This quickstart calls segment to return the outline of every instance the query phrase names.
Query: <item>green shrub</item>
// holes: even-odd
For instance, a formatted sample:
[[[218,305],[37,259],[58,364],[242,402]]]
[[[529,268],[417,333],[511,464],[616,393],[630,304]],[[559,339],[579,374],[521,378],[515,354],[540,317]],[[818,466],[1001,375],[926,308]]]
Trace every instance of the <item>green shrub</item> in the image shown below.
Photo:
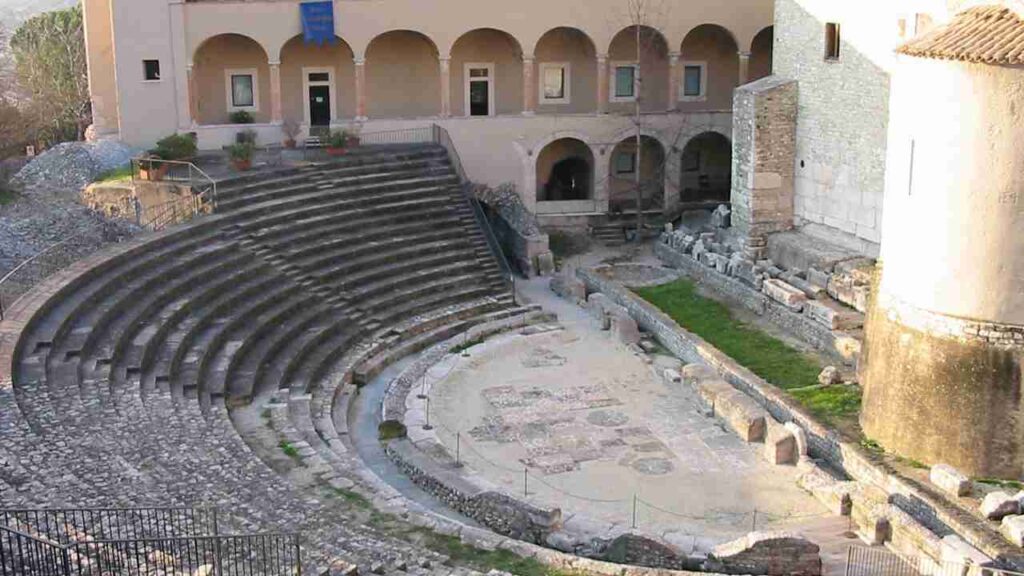
[[[407,434],[407,428],[403,423],[395,420],[387,420],[380,423],[378,430],[380,441],[386,441],[394,439],[405,438]]]
[[[197,146],[194,136],[187,134],[175,134],[166,137],[158,141],[156,147],[150,151],[151,156],[154,156],[164,160],[184,160],[193,158],[197,151]]]
[[[230,123],[235,124],[252,124],[254,121],[254,117],[247,111],[241,110],[239,111],[232,112],[229,116]]]
[[[327,145],[332,148],[345,148],[348,144],[350,134],[345,130],[337,130],[330,133],[327,139]]]
[[[230,159],[234,161],[247,161],[251,160],[254,152],[254,145],[248,141],[231,145],[228,149]]]

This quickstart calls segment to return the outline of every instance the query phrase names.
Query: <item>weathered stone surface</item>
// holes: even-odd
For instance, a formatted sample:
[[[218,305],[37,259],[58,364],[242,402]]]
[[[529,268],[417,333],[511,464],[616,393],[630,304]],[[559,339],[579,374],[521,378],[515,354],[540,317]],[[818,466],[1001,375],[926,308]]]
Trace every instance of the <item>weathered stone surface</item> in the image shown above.
[[[611,315],[611,329],[618,340],[624,344],[638,344],[641,339],[639,328],[636,321],[627,314],[616,313]]]
[[[324,572],[322,576],[358,576],[359,572],[357,565],[341,559],[335,559],[330,564],[328,570]]]
[[[937,464],[931,468],[929,476],[931,482],[944,491],[952,495],[959,497],[967,495],[971,489],[971,482],[967,477],[951,466],[944,464]]]
[[[681,373],[683,382],[691,386],[696,386],[700,381],[718,378],[718,372],[706,364],[692,363],[683,367]]]
[[[807,269],[807,282],[824,290],[827,288],[830,275],[829,273],[819,270],[813,266]]]
[[[721,396],[734,393],[737,390],[727,382],[716,377],[704,379],[697,382],[696,386],[698,393],[705,402],[712,406],[716,406],[718,400]]]
[[[986,495],[982,501],[980,509],[985,518],[992,520],[1000,520],[1004,517],[1010,515],[1018,515],[1022,512],[1019,500],[1013,495],[1004,491],[996,491]]]
[[[731,215],[732,213],[728,206],[721,204],[712,212],[711,223],[712,227],[724,229],[731,227]]]
[[[677,371],[672,369],[665,369],[663,372],[663,377],[667,383],[672,384],[682,384],[682,378],[681,374]]]
[[[808,453],[808,441],[806,432],[797,424],[791,421],[786,423],[785,426],[793,435],[795,439],[797,447],[797,453],[798,457],[805,457]]]
[[[800,290],[780,280],[774,279],[769,279],[764,282],[763,287],[763,292],[772,299],[784,305],[794,311],[798,312],[802,310],[807,300],[806,295]]]
[[[1011,542],[1017,546],[1024,547],[1024,516],[1018,515],[1011,515],[1003,518],[1000,527],[1000,532]]]
[[[733,390],[729,392],[724,392],[716,395],[713,405],[716,413],[721,416],[738,435],[746,442],[759,442],[765,438],[765,423],[766,413],[753,399],[739,391]]]
[[[550,252],[540,253],[535,257],[536,261],[537,273],[542,276],[548,276],[554,273],[555,268],[554,255]]]
[[[730,574],[755,574],[773,576],[790,576],[795,575],[818,576],[823,572],[819,546],[795,534],[776,532],[752,532],[746,536],[716,547],[702,567],[706,571],[715,571]]]
[[[842,381],[842,377],[838,369],[832,366],[828,366],[822,370],[818,377],[818,383],[824,386],[829,386],[841,383]]]
[[[962,538],[955,534],[950,534],[942,537],[940,548],[940,560],[943,562],[949,562],[964,566],[968,565],[981,567],[994,565],[992,558],[989,557],[968,543]]]
[[[791,275],[784,279],[794,287],[802,291],[809,299],[818,299],[826,296],[826,290],[794,275]]]
[[[809,317],[832,330],[849,330],[863,327],[865,319],[864,314],[830,300],[813,300],[806,303],[806,312]]]
[[[585,283],[573,276],[564,276],[560,275],[551,278],[549,283],[550,289],[561,297],[574,302],[580,302],[587,300]]]
[[[769,417],[766,421],[765,445],[763,454],[766,460],[771,463],[777,465],[795,464],[798,459],[798,450],[795,436],[788,428]]]

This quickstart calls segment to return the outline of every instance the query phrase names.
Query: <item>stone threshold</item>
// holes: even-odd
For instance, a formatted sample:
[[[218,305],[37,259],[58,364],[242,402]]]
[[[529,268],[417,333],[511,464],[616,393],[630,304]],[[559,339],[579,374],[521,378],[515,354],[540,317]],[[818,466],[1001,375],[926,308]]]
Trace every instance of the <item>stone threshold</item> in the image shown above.
[[[857,443],[844,438],[835,430],[822,424],[781,390],[771,385],[696,335],[679,326],[672,318],[619,283],[603,277],[594,269],[577,269],[576,276],[585,283],[588,292],[599,292],[627,310],[641,328],[654,335],[662,345],[685,362],[709,365],[732,386],[751,397],[779,422],[796,424],[806,434],[809,455],[856,482],[856,487],[818,477],[819,485],[827,488],[811,491],[828,505],[834,505],[834,491],[846,490],[854,520],[864,524],[868,542],[888,545],[906,553],[920,553],[937,562],[950,561],[950,554],[966,560],[964,545],[972,546],[994,560],[1015,570],[1024,569],[1024,551],[1012,545],[995,529],[979,517],[958,506],[933,488],[902,475],[890,466],[879,462]]]

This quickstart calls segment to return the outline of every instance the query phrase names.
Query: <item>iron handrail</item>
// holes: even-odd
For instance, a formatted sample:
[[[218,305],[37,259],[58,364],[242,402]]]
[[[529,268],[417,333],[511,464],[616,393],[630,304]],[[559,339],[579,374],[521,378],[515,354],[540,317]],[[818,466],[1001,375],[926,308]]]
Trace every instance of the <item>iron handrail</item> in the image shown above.
[[[0,278],[0,321],[5,320],[6,311],[17,303],[24,294],[18,295],[9,305],[5,301],[3,291],[4,285],[20,271],[43,256],[60,247],[85,234],[89,230],[81,230],[50,245],[21,262]]]

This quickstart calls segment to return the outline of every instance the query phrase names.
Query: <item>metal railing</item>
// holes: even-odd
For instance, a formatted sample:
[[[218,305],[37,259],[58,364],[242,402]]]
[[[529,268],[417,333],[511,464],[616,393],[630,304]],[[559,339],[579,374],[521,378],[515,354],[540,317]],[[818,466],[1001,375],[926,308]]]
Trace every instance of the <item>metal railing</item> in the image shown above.
[[[845,575],[850,576],[1024,576],[1024,574],[992,567],[973,565],[949,561],[938,561],[921,556],[907,557],[882,547],[851,546],[848,551]]]
[[[361,144],[376,145],[416,143],[430,143],[434,142],[434,131],[432,126],[421,127],[362,133],[359,136]]]
[[[217,182],[201,169],[190,162],[156,159],[140,157],[132,160],[132,185],[139,181],[180,183],[188,186],[192,198],[172,200],[148,210],[152,215],[142,214],[146,211],[136,207],[138,225],[156,231],[176,223],[186,221],[202,213],[211,212],[217,208]]]
[[[137,508],[131,509],[19,510],[3,511],[2,516],[6,524],[0,526],[0,576],[140,576],[208,573],[212,576],[296,576],[302,573],[300,535],[293,533],[276,533],[241,535],[223,535],[218,533],[216,510],[208,508]]]
[[[68,244],[82,236],[88,231],[84,230],[72,234],[58,241],[53,243],[21,262],[0,278],[0,321],[4,320],[8,309],[16,303],[24,293],[28,291],[31,285],[49,274],[45,271],[37,277],[30,279],[28,286],[19,284],[16,280],[19,275],[27,275],[32,271],[32,267],[42,261],[43,257]]]

